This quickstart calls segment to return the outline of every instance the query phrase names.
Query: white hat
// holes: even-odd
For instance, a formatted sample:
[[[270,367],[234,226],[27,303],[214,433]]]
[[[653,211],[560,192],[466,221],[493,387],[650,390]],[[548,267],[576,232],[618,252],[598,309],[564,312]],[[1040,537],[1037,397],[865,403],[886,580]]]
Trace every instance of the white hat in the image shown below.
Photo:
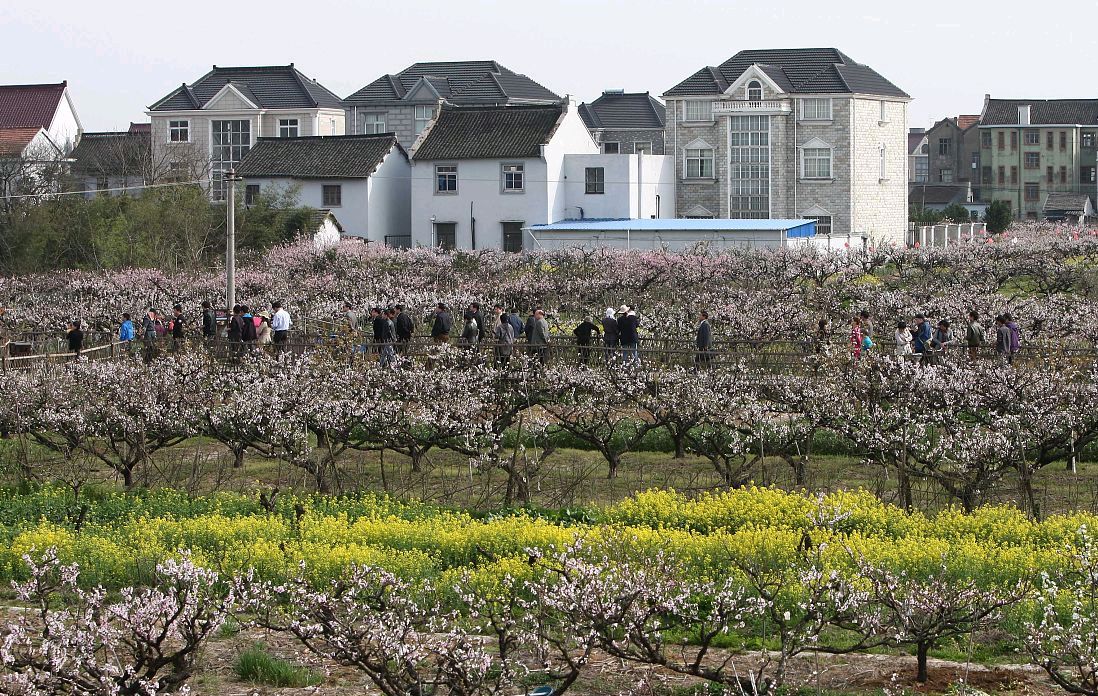
[[[623,304],[619,309],[619,313],[626,313],[630,310],[628,306]]]

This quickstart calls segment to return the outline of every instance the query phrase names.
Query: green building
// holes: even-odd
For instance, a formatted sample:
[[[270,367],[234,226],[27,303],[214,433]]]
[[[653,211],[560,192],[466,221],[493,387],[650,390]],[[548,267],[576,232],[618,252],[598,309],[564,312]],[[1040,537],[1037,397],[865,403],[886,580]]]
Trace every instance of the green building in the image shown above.
[[[1019,219],[1040,219],[1057,216],[1049,204],[1049,195],[1054,193],[1053,201],[1062,200],[1065,193],[1098,200],[1098,180],[1096,176],[1096,138],[1098,134],[1098,99],[1018,100],[992,99],[987,95],[979,127],[980,135],[981,196],[987,202],[999,200],[1008,202]]]

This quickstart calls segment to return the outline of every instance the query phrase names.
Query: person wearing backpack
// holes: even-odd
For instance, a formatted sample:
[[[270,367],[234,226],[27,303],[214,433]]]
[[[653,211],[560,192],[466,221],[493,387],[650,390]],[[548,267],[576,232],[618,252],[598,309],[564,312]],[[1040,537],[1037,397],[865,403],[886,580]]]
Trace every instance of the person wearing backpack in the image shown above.
[[[159,337],[163,332],[163,328],[158,318],[155,309],[150,308],[141,323],[142,338],[144,345],[144,362],[149,363],[154,358],[157,350],[156,345]]]
[[[254,319],[255,319],[247,305],[241,306],[241,313],[239,317],[241,340],[249,351],[254,350],[258,335]]]
[[[966,343],[970,360],[976,360],[980,349],[986,344],[985,331],[983,326],[979,320],[979,314],[975,310],[968,312],[968,324],[966,330]]]

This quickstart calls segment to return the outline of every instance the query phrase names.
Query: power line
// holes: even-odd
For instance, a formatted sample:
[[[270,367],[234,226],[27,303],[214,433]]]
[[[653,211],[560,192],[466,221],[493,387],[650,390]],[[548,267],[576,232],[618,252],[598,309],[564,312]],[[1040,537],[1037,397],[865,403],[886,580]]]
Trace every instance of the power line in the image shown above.
[[[90,193],[97,194],[115,192],[124,192],[136,190],[142,190],[180,186],[202,185],[209,182],[205,180],[195,180],[193,181],[170,182],[129,186],[115,188],[97,189],[93,191],[61,191],[36,194],[24,194],[4,195],[3,198],[8,199],[41,198],[67,196],[86,196]]]

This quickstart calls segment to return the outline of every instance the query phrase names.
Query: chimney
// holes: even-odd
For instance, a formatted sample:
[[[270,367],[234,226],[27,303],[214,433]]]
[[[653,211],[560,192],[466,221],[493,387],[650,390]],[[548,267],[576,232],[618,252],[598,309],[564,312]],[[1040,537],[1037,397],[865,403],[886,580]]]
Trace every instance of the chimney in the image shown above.
[[[624,89],[603,89],[603,96],[617,96],[624,95]]]
[[[1018,108],[1018,124],[1024,126],[1030,125],[1031,121],[1031,112],[1030,114],[1031,107],[1028,105],[1020,105]]]

